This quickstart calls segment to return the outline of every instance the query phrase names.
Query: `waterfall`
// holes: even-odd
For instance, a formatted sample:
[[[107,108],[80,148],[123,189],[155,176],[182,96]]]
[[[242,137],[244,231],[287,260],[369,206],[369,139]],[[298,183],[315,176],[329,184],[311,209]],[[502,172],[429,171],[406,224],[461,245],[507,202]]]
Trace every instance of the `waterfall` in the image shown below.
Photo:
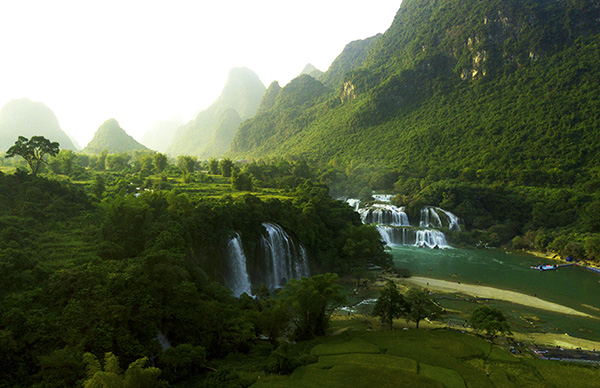
[[[442,222],[440,218],[438,213],[436,212],[436,208],[430,207],[426,207],[421,210],[421,216],[420,227],[427,228],[442,228]]]
[[[302,244],[296,244],[280,225],[272,223],[262,223],[267,233],[261,239],[263,254],[270,272],[266,276],[266,284],[270,289],[281,288],[290,278],[299,278],[303,276],[310,276],[307,257],[306,250]]]
[[[229,275],[226,279],[226,284],[232,291],[235,296],[238,297],[245,292],[249,295],[251,295],[251,285],[246,266],[246,257],[243,250],[241,238],[238,233],[236,233],[230,240],[228,244],[229,268],[230,270]]]
[[[438,207],[427,206],[421,209],[419,227],[411,226],[404,207],[399,207],[389,204],[392,195],[379,194],[372,197],[381,203],[374,203],[357,210],[364,224],[375,224],[382,239],[388,246],[399,245],[405,245],[432,248],[450,248],[444,234],[440,229],[446,227],[450,230],[460,230],[459,218],[450,212]]]
[[[166,335],[159,331],[159,332],[156,338],[155,338],[160,344],[163,351],[164,351],[172,347],[172,346]]]
[[[392,198],[394,197],[393,195],[385,194],[373,194],[372,197],[375,201],[380,202],[390,203]]]
[[[438,207],[426,207],[421,210],[421,217],[420,226],[426,228],[441,228],[447,226],[449,230],[460,230],[459,222],[459,218],[455,215],[448,211]],[[440,212],[444,217],[444,223],[440,217]]]
[[[432,248],[448,248],[450,247],[447,242],[445,236],[441,231],[434,229],[420,229],[412,227],[398,227],[382,225],[377,225],[377,229],[382,237],[382,239],[388,246],[395,245],[402,245]]]
[[[358,211],[362,219],[363,223],[370,223],[391,225],[400,226],[410,226],[408,218],[403,207],[397,207],[392,205],[382,204],[374,204],[366,208],[359,209]]]
[[[452,213],[441,208],[437,207],[436,210],[443,213],[447,218],[449,226],[448,225],[449,230],[455,230],[460,231],[459,220],[457,216]]]
[[[360,199],[355,199],[351,198],[346,200],[346,203],[350,206],[357,212],[359,211],[360,203],[361,203]]]

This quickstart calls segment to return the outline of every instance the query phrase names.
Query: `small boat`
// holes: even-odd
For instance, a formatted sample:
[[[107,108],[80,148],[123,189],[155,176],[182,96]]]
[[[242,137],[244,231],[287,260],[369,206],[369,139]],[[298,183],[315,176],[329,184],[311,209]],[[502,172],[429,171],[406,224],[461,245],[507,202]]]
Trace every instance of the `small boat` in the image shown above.
[[[542,264],[538,265],[533,265],[529,268],[542,271],[552,270],[554,270],[558,269],[558,265]]]

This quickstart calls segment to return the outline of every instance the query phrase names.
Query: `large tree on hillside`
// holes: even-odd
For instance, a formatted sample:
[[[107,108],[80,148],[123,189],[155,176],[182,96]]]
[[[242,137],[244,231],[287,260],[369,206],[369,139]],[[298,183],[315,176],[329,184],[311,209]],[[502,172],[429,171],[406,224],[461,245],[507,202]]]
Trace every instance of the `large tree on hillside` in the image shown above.
[[[440,317],[444,312],[444,310],[434,302],[432,297],[427,290],[412,288],[404,296],[408,306],[408,312],[406,316],[407,321],[412,321],[416,323],[416,328],[419,329],[419,322],[424,319],[434,319]]]
[[[29,139],[20,135],[15,143],[15,144],[8,149],[5,156],[7,158],[17,155],[21,156],[28,164],[31,169],[33,176],[37,175],[43,163],[49,164],[44,158],[46,155],[55,156],[59,153],[59,142],[51,142],[51,141],[42,136],[34,136]]]
[[[508,323],[504,314],[497,308],[486,306],[482,306],[475,309],[472,313],[470,319],[470,323],[473,328],[478,331],[486,331],[488,335],[493,336],[497,333],[501,333],[512,334]]]
[[[405,314],[408,310],[408,306],[402,294],[400,294],[395,283],[390,279],[382,290],[378,299],[377,300],[373,310],[373,315],[381,317],[382,323],[387,323],[391,331],[394,318],[399,318]]]

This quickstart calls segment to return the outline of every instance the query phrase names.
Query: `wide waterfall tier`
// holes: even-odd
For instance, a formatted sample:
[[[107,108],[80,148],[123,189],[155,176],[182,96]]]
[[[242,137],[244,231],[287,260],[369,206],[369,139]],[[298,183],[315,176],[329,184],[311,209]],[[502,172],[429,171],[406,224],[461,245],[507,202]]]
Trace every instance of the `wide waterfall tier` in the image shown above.
[[[427,228],[447,228],[450,230],[456,230],[460,231],[459,218],[450,212],[438,207],[424,207],[421,211],[420,227]]]
[[[373,204],[373,205],[358,210],[363,223],[369,223],[399,226],[410,226],[409,220],[404,208],[386,204]]]
[[[459,218],[450,212],[438,207],[426,206],[421,210],[419,224],[411,226],[404,207],[398,207],[391,204],[391,195],[380,194],[372,196],[376,202],[356,210],[360,215],[362,222],[366,224],[375,224],[383,240],[388,246],[399,245],[406,245],[433,248],[449,248],[445,235],[440,229],[460,230]],[[350,206],[359,206],[361,201],[355,200],[347,200]]]
[[[304,276],[310,276],[307,254],[304,246],[300,243],[296,243],[285,231],[280,225],[273,223],[263,223],[266,233],[261,240],[261,249],[266,271],[262,279],[270,289],[274,289],[282,287],[286,284],[288,280],[293,278],[297,279]]]
[[[225,279],[226,286],[232,290],[233,294],[237,297],[244,293],[251,295],[251,284],[247,269],[247,260],[243,250],[241,238],[238,233],[235,233],[228,243],[228,255],[229,263],[228,261],[229,272]]]
[[[411,227],[400,227],[381,225],[377,225],[377,229],[381,235],[382,239],[388,246],[399,245],[405,245],[419,247],[423,247],[435,249],[440,248],[450,248],[446,240],[444,233],[435,229],[422,229]]]

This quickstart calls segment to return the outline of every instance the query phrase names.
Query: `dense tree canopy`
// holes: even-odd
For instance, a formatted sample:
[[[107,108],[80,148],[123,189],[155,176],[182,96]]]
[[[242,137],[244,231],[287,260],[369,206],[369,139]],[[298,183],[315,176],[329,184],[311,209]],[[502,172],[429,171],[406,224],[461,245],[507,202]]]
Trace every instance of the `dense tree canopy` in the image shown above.
[[[340,286],[336,282],[337,278],[336,274],[327,273],[323,275],[317,275],[309,278],[305,277],[299,279],[291,279],[282,291],[281,297],[285,305],[290,311],[295,330],[295,337],[298,339],[309,339],[318,335],[324,335],[329,323],[329,318],[334,308],[340,306],[345,299],[341,292]]]
[[[28,164],[31,170],[32,175],[37,175],[43,164],[49,164],[45,158],[46,155],[53,156],[59,154],[59,144],[56,142],[52,142],[42,136],[34,136],[29,139],[20,135],[18,139],[6,152],[5,158],[13,157],[17,155],[22,157]]]
[[[510,328],[505,316],[499,309],[487,306],[482,306],[473,310],[469,321],[473,328],[478,331],[485,331],[488,335],[493,336],[499,333],[511,334]]]

